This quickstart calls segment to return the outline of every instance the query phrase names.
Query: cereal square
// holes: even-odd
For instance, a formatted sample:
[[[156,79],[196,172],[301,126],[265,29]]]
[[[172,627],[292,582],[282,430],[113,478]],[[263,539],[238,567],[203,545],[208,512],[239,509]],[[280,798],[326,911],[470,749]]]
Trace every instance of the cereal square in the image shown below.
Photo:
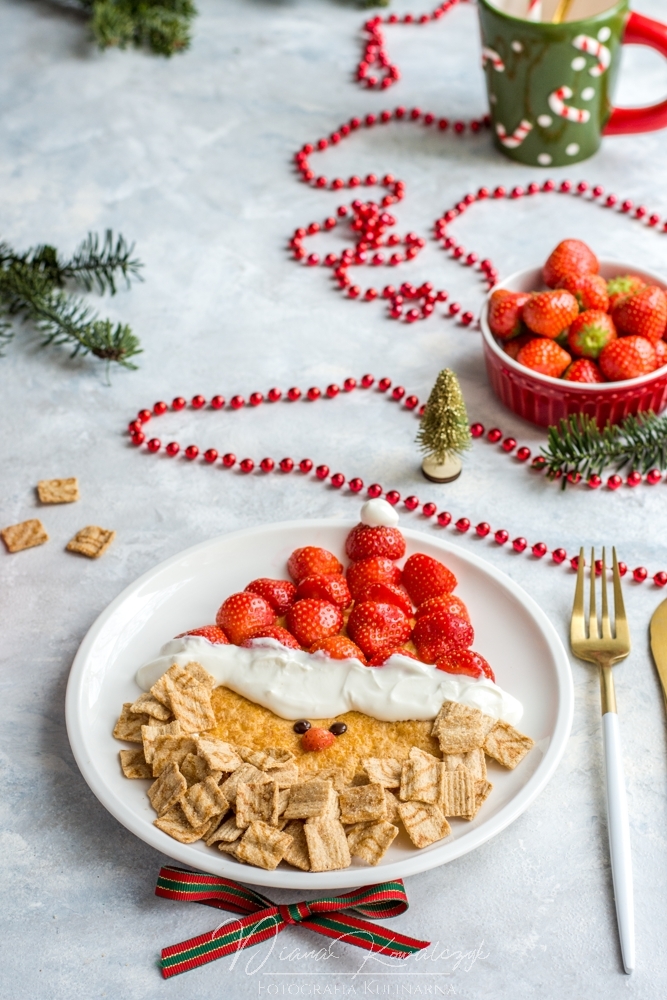
[[[49,539],[47,532],[39,519],[31,519],[5,528],[0,531],[0,535],[9,553],[14,553],[46,543]]]
[[[331,809],[332,799],[336,795],[330,782],[315,779],[310,781],[296,784],[291,787],[290,799],[287,807],[284,812],[284,818],[289,819],[304,819],[321,816]]]
[[[210,736],[201,736],[198,741],[198,755],[204,759],[211,770],[231,773],[241,766],[242,761],[231,744],[218,738]]]
[[[176,763],[180,766],[183,760],[191,753],[196,753],[196,742],[189,736],[174,736],[167,735],[156,738],[152,762],[153,774],[156,778],[168,763]]]
[[[238,751],[243,760],[254,765],[261,770],[267,771],[273,769],[282,768],[294,761],[294,754],[287,749],[270,747],[262,750],[257,750],[247,747],[239,747]]]
[[[236,806],[236,823],[241,828],[247,828],[253,822],[260,820],[272,826],[277,826],[280,810],[279,787],[271,781],[254,784],[240,782],[237,789]]]
[[[181,799],[187,788],[187,782],[181,773],[177,764],[171,763],[164,768],[161,773],[148,790],[148,797],[158,816],[162,815]],[[198,823],[193,825],[202,825]]]
[[[180,764],[180,769],[187,782],[189,787],[204,780],[210,774],[210,770],[205,760],[201,757],[191,752],[189,752]],[[217,771],[213,776],[220,775]]]
[[[253,765],[246,763],[242,763],[223,783],[220,787],[223,794],[230,804],[236,804],[238,786],[242,783],[247,783],[247,784],[268,782],[271,780],[266,773],[261,771]]]
[[[238,840],[243,835],[243,830],[237,826],[235,816],[233,815],[220,823],[215,830],[207,836],[206,840],[207,846],[211,846],[215,843],[223,842],[226,843],[232,843]]]
[[[180,723],[183,733],[199,733],[215,726],[216,719],[212,708],[209,688],[199,683],[195,683],[184,689],[177,685],[173,685],[170,694],[170,703],[173,714]]]
[[[534,745],[534,741],[529,737],[522,734],[511,725],[503,721],[498,721],[487,735],[484,744],[484,752],[505,767],[512,769],[517,766]]]
[[[121,750],[119,753],[121,766],[124,776],[129,779],[139,779],[152,778],[152,770],[149,764],[145,760],[143,748],[139,748],[130,750]]]
[[[444,815],[448,817],[461,817],[471,820],[476,810],[476,783],[470,772],[463,767],[453,771],[443,771],[442,776],[441,796],[438,803]]]
[[[305,824],[304,831],[309,853],[311,868],[314,872],[340,869],[348,867],[351,863],[350,853],[343,827],[339,820],[330,818],[313,818]]]
[[[475,813],[477,812],[490,793],[493,787],[491,783],[484,779],[475,781],[475,790],[476,794],[475,803]]]
[[[403,801],[419,801],[433,803],[438,799],[442,777],[442,763],[436,760],[431,761],[425,758],[416,757],[403,762],[399,798]]]
[[[219,816],[227,812],[229,808],[229,803],[213,777],[209,776],[203,781],[193,785],[185,791],[181,801],[181,806],[188,821],[195,828],[202,825],[214,816]]]
[[[370,865],[377,865],[399,832],[396,826],[387,821],[383,821],[360,824],[361,829],[353,828],[356,832],[351,839],[349,831],[347,836],[349,849],[351,854],[359,857]],[[349,843],[352,838],[353,843]]]
[[[155,699],[149,692],[144,692],[139,697],[131,706],[130,712],[134,714],[146,714],[161,722],[166,722],[171,718],[172,714],[169,708],[168,708]]]
[[[153,822],[156,827],[181,843],[191,844],[205,837],[212,824],[208,822],[196,829],[189,824],[180,805],[178,803]]]
[[[438,805],[412,801],[400,803],[398,807],[400,817],[410,838],[417,848],[423,848],[448,836],[451,832],[451,828]]]
[[[66,546],[66,550],[83,555],[89,558],[98,558],[108,549],[116,535],[116,531],[104,529],[98,526],[88,526],[79,530]]]
[[[42,504],[57,504],[75,502],[80,499],[78,483],[77,478],[73,477],[71,478],[44,480],[39,481],[37,485],[37,491],[39,499]]]
[[[368,785],[349,788],[340,793],[339,799],[341,812],[340,821],[345,824],[382,820],[386,817],[387,808],[383,785],[376,783],[369,783]]]
[[[181,736],[181,728],[180,723],[176,721],[164,724],[157,724],[153,718],[149,723],[141,726],[141,732],[145,756],[147,762],[152,763],[156,747],[156,742],[159,737],[170,736]]]
[[[390,790],[385,788],[385,800],[387,809],[386,816],[386,820],[391,823],[396,823],[400,817],[398,811],[398,800],[395,794]]]
[[[284,855],[284,860],[291,865],[305,871],[310,871],[310,859],[306,837],[304,823],[299,820],[293,820],[288,823],[284,829],[284,833],[291,836],[292,842],[289,846]]]
[[[113,735],[116,739],[129,742],[142,743],[142,728],[149,723],[149,715],[136,715],[131,712],[132,703],[124,703],[121,714],[117,721],[113,730]]]
[[[488,732],[495,724],[495,720],[483,714],[479,709],[467,706],[457,702],[445,702],[434,722],[432,733],[438,740],[443,754],[454,754],[465,753],[476,748],[481,747]]]
[[[394,758],[367,758],[362,761],[363,766],[371,781],[382,785],[386,788],[399,788],[401,780],[401,762]]]
[[[234,855],[239,859],[267,870],[274,870],[283,858],[291,843],[290,835],[279,831],[275,828],[261,821],[255,821],[247,828]]]

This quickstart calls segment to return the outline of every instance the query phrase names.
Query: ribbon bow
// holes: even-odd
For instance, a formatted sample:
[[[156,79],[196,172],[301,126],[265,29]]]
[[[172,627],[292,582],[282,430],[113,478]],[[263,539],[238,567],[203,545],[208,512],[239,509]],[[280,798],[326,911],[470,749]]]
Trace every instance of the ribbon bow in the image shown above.
[[[400,915],[408,909],[407,897],[402,879],[366,886],[342,896],[318,898],[307,902],[279,905],[251,889],[229,879],[169,866],[161,867],[155,895],[174,900],[191,901],[247,915],[208,932],[161,950],[162,977],[168,978],[256,944],[275,936],[289,925],[299,923],[318,933],[394,958],[403,958],[427,947],[429,943],[393,932],[343,911],[354,910],[371,919],[387,918]]]

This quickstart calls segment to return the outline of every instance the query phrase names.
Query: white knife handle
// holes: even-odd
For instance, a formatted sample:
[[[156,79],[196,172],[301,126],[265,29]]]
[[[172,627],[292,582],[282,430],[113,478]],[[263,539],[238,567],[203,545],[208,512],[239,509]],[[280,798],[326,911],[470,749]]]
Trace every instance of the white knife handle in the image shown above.
[[[635,966],[635,946],[632,869],[629,822],[618,719],[616,712],[608,712],[602,717],[609,844],[618,927],[624,968],[626,973],[631,973]]]

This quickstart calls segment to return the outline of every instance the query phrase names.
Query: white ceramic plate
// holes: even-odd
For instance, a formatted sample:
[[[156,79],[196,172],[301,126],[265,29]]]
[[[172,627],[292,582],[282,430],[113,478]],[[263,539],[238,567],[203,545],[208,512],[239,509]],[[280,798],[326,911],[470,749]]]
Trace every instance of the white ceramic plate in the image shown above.
[[[519,727],[536,741],[536,747],[513,772],[491,763],[488,770],[494,789],[472,823],[454,820],[450,837],[423,850],[413,848],[405,833],[400,834],[377,868],[358,863],[343,871],[304,873],[282,865],[273,872],[245,865],[201,843],[182,845],[157,829],[146,793],[148,781],[124,779],[119,766],[118,751],[123,746],[110,735],[123,702],[134,700],[141,693],[133,677],[139,665],[155,656],[163,643],[181,631],[213,621],[221,601],[259,576],[286,577],[285,563],[292,550],[303,545],[321,545],[344,559],[344,542],[352,522],[307,520],[275,524],[226,535],[196,546],[162,563],[126,589],[98,618],[83,641],[70,671],[66,703],[67,729],[74,756],[87,783],[106,808],[129,830],[165,855],[194,868],[256,884],[301,889],[334,889],[404,877],[444,864],[478,847],[513,822],[545,787],[560,761],[570,732],[573,709],[573,687],[568,659],[557,633],[537,604],[502,572],[445,541],[435,540],[413,530],[404,530],[408,553],[422,551],[447,563],[459,579],[458,593],[468,606],[476,633],[475,648],[491,662],[499,684],[522,701],[525,712]]]

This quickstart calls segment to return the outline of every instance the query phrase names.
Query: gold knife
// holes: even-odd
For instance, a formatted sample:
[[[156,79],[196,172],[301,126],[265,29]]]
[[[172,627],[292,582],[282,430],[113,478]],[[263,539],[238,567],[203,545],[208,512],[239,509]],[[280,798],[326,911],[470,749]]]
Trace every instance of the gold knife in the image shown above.
[[[667,600],[664,600],[655,611],[650,621],[650,642],[667,707]]]

